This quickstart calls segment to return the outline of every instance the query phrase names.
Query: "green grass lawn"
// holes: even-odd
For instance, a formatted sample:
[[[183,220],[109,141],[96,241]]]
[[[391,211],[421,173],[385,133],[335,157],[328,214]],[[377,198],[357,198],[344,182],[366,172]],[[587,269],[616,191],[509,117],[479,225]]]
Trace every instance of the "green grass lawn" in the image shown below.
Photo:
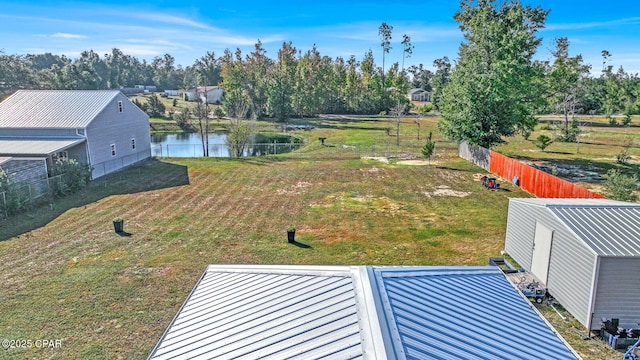
[[[489,256],[498,256],[504,244],[508,198],[531,196],[508,183],[501,184],[505,191],[489,192],[472,176],[482,170],[457,157],[455,145],[440,142],[431,166],[405,165],[398,161],[384,162],[356,158],[339,146],[321,146],[317,138],[326,137],[326,144],[385,144],[396,140],[385,133],[386,122],[374,119],[353,121],[314,119],[319,128],[294,132],[309,144],[297,155],[243,159],[176,159],[152,160],[94,181],[79,193],[24,215],[0,222],[0,277],[3,281],[0,297],[0,339],[62,339],[62,349],[0,349],[0,359],[143,359],[148,355],[208,264],[467,265],[487,265]],[[619,358],[618,354],[600,346],[598,342],[579,339],[580,325],[551,319],[585,359]],[[411,118],[404,120],[400,152],[418,155],[417,127]],[[286,230],[290,225],[297,228],[296,240],[310,247],[305,249],[287,243]],[[118,216],[125,218],[125,237],[113,232],[112,219]],[[429,117],[420,128],[423,139],[435,127],[435,119]]]

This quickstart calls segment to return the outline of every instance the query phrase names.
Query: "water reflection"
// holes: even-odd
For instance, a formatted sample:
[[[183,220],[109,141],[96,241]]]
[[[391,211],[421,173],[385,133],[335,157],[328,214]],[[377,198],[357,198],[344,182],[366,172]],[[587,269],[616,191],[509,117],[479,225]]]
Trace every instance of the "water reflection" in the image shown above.
[[[164,133],[162,134],[152,134],[151,139],[152,155],[159,157],[202,157],[204,153],[201,139],[199,133],[180,133],[170,134]],[[253,136],[252,143],[244,153],[244,156],[257,156],[286,153],[293,151],[302,146],[301,140],[287,135],[270,135],[258,134]],[[209,142],[209,157],[230,157],[231,153],[227,144],[227,133],[213,133],[208,136]]]

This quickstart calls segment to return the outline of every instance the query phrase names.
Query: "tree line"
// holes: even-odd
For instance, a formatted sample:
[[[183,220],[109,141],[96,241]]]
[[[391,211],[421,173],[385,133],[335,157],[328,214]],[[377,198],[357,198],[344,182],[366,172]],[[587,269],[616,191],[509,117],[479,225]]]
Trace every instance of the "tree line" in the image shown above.
[[[7,95],[18,89],[119,89],[140,84],[154,85],[159,89],[192,89],[198,86],[223,86],[226,92],[224,107],[229,116],[283,120],[292,116],[314,116],[321,113],[374,114],[389,110],[399,102],[407,104],[406,94],[410,88],[439,89],[443,86],[451,66],[447,57],[435,61],[438,69],[435,74],[421,65],[404,68],[404,60],[410,56],[413,48],[410,37],[405,34],[401,43],[403,54],[402,64],[395,63],[384,69],[384,57],[392,48],[392,26],[383,23],[380,28],[383,68],[376,65],[373,50],[368,50],[360,61],[354,56],[333,58],[321,54],[316,46],[306,51],[298,49],[290,42],[283,42],[274,59],[268,56],[260,41],[255,42],[254,50],[244,55],[239,48],[234,51],[226,49],[221,57],[210,51],[189,66],[178,65],[170,54],[156,57],[150,62],[125,54],[117,48],[102,56],[92,50],[84,51],[75,59],[49,53],[34,55],[10,55],[0,50],[0,93]]]
[[[191,89],[197,86],[222,85],[226,93],[223,106],[228,117],[283,120],[292,117],[309,117],[324,113],[369,114],[406,112],[412,106],[405,96],[411,87],[431,91],[433,106],[444,115],[439,128],[448,138],[490,147],[503,141],[503,137],[520,133],[527,137],[537,122],[534,115],[556,113],[564,116],[563,137],[569,141],[576,136],[575,116],[582,114],[605,114],[615,123],[614,114],[624,114],[627,121],[640,112],[640,78],[612,65],[613,55],[604,49],[601,74],[594,76],[593,66],[584,63],[581,55],[570,56],[568,38],[556,38],[551,60],[542,61],[533,59],[541,42],[538,32],[544,25],[548,11],[540,7],[524,6],[518,1],[490,0],[462,0],[459,11],[453,14],[465,38],[454,64],[446,57],[435,60],[430,70],[421,64],[404,67],[405,60],[411,56],[413,48],[410,37],[404,34],[401,42],[393,42],[393,26],[383,22],[378,29],[383,65],[377,66],[371,48],[359,60],[355,56],[334,58],[321,54],[316,45],[305,51],[296,48],[291,42],[283,42],[274,59],[268,56],[259,40],[248,54],[228,49],[220,56],[210,51],[189,66],[178,65],[170,54],[156,57],[150,62],[128,55],[117,48],[102,56],[91,50],[83,51],[76,60],[48,53],[36,55],[9,55],[0,50],[0,92],[5,95],[22,88],[41,89],[117,89],[138,84],[154,85],[159,89]],[[385,57],[395,46],[402,51],[402,62],[385,67]]]

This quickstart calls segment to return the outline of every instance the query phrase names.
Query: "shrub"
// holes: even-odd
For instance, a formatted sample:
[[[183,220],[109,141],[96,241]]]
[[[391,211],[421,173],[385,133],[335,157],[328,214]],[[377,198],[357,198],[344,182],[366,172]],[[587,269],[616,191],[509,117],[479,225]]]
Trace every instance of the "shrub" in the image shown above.
[[[424,105],[419,106],[418,105],[416,109],[419,114],[424,116],[425,115],[433,110],[434,107],[433,104],[429,103],[425,103]]]
[[[191,116],[191,112],[188,107],[183,107],[181,111],[173,113],[173,118],[176,123],[181,129],[186,130],[190,127],[189,121]]]
[[[435,146],[435,142],[432,141],[432,132],[429,132],[429,136],[427,141],[423,147],[421,151],[423,156],[427,158],[429,163],[430,163],[430,159],[434,152]]]
[[[59,184],[60,184],[58,188],[54,189],[54,193],[59,196],[74,192],[86,186],[91,178],[91,169],[89,165],[80,163],[73,159],[65,161],[58,159],[54,165],[54,175],[62,175]]]
[[[543,151],[551,144],[553,143],[553,141],[549,136],[542,134],[541,134],[533,141],[534,145],[539,148]]]
[[[576,118],[571,120],[567,129],[562,129],[559,135],[556,136],[556,139],[561,142],[577,142],[577,139],[580,133],[579,124]]]
[[[623,119],[622,121],[622,125],[627,126],[629,126],[631,124],[632,120],[632,118],[630,114],[626,114]]]
[[[620,164],[627,165],[631,157],[628,153],[628,149],[626,147],[625,149],[620,152],[620,153],[616,155],[616,162]]]
[[[216,119],[220,119],[225,116],[225,113],[221,106],[216,106],[213,112],[213,113],[216,118]]]
[[[4,199],[0,198],[0,208],[1,210],[4,203],[4,211],[9,215],[13,215],[25,211],[29,204],[29,191],[28,187],[10,183],[7,175],[4,170],[0,168],[0,193],[4,193]]]
[[[614,200],[627,201],[634,201],[635,199],[633,192],[637,187],[638,177],[635,175],[626,175],[617,169],[612,169],[607,172],[607,179],[604,186],[605,190],[605,195]]]

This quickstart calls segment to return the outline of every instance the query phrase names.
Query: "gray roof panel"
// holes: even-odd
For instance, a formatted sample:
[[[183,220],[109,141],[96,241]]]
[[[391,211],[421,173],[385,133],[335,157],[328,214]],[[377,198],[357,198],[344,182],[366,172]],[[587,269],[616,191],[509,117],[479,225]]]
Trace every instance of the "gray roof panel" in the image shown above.
[[[603,256],[640,256],[640,204],[622,203],[622,205],[616,206],[609,205],[581,207],[565,206],[548,207],[552,212],[588,246],[598,255]]]
[[[532,306],[506,279],[502,271],[494,267],[472,267],[442,268],[435,267],[407,276],[407,270],[387,270],[383,268],[373,268],[383,301],[385,315],[392,326],[387,330],[390,337],[396,338],[394,347],[410,359],[577,359],[576,355]]]
[[[0,103],[0,128],[86,128],[89,124],[121,91],[115,90],[19,90]]]
[[[45,139],[29,140],[14,138],[0,138],[0,156],[45,156],[68,149],[85,141],[85,138],[67,139]]]
[[[150,357],[154,359],[183,358],[254,359],[259,357],[276,358],[321,358],[337,353],[346,354],[350,358],[362,357],[363,351],[355,289],[349,270],[325,275],[298,273],[270,273],[257,270],[242,272],[229,272],[216,268],[209,268]]]

